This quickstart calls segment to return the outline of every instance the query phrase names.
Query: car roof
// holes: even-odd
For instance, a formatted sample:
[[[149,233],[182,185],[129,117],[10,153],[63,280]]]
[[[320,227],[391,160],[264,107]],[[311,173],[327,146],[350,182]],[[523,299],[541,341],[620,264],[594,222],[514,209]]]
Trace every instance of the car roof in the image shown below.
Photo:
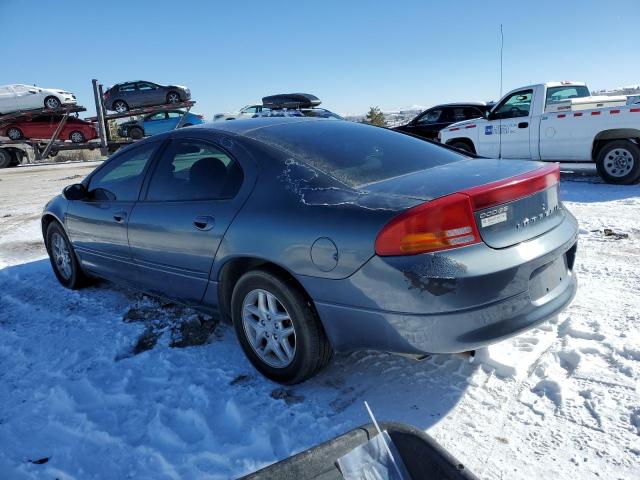
[[[257,118],[229,120],[222,122],[213,122],[197,125],[189,128],[206,129],[216,131],[226,132],[232,134],[243,135],[253,130],[266,128],[277,125],[299,123],[305,122],[334,121],[330,119],[303,117],[255,117]]]
[[[449,107],[462,107],[466,106],[479,107],[485,107],[489,104],[486,102],[455,102],[453,103],[439,104],[432,107],[430,108]]]

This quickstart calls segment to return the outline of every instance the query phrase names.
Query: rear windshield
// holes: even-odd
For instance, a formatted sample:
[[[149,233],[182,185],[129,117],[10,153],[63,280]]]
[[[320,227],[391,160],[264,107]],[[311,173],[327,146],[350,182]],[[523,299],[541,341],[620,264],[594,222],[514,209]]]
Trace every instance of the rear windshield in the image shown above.
[[[330,175],[349,186],[355,187],[462,160],[466,157],[434,144],[391,130],[345,121],[317,120],[283,124],[258,129],[248,132],[248,136],[284,151],[289,156],[307,164]]]

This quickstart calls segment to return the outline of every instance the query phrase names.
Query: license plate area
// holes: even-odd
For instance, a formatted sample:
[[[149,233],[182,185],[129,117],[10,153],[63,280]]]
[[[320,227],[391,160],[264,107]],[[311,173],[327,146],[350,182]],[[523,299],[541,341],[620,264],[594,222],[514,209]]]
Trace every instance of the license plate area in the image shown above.
[[[529,292],[532,301],[538,300],[551,292],[563,282],[569,274],[566,255],[562,255],[553,261],[542,266],[533,271],[530,277],[529,284]]]

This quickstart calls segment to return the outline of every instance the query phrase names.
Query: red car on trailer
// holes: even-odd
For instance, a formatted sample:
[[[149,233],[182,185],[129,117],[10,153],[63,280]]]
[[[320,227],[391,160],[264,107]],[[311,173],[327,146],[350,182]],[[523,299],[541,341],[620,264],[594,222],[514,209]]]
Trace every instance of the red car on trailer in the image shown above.
[[[8,137],[12,140],[29,139],[48,139],[52,137],[61,120],[61,116],[51,115],[43,115],[34,118],[29,121],[18,121],[4,125],[0,129],[0,136],[4,136]],[[81,143],[98,138],[96,124],[73,117],[69,117],[59,136],[59,140],[70,140],[74,143]]]

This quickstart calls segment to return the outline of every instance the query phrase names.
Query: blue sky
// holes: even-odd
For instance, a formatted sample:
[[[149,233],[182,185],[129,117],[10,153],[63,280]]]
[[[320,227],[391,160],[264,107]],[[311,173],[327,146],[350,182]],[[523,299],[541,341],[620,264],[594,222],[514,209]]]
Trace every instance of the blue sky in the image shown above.
[[[585,80],[593,90],[639,83],[640,10],[638,0],[509,2],[505,1],[331,1],[118,1],[106,2],[78,1],[0,0],[0,36],[2,45],[0,83],[27,83],[73,90],[83,104],[92,110],[91,78],[97,78],[106,85],[126,80],[139,79],[188,85],[198,105],[193,109],[209,117],[216,112],[235,110],[268,94],[301,91],[317,94],[325,107],[341,113],[364,113],[372,104],[388,110],[415,104],[427,106],[448,101],[497,99],[499,92],[499,24],[504,24],[504,89],[547,80]]]

